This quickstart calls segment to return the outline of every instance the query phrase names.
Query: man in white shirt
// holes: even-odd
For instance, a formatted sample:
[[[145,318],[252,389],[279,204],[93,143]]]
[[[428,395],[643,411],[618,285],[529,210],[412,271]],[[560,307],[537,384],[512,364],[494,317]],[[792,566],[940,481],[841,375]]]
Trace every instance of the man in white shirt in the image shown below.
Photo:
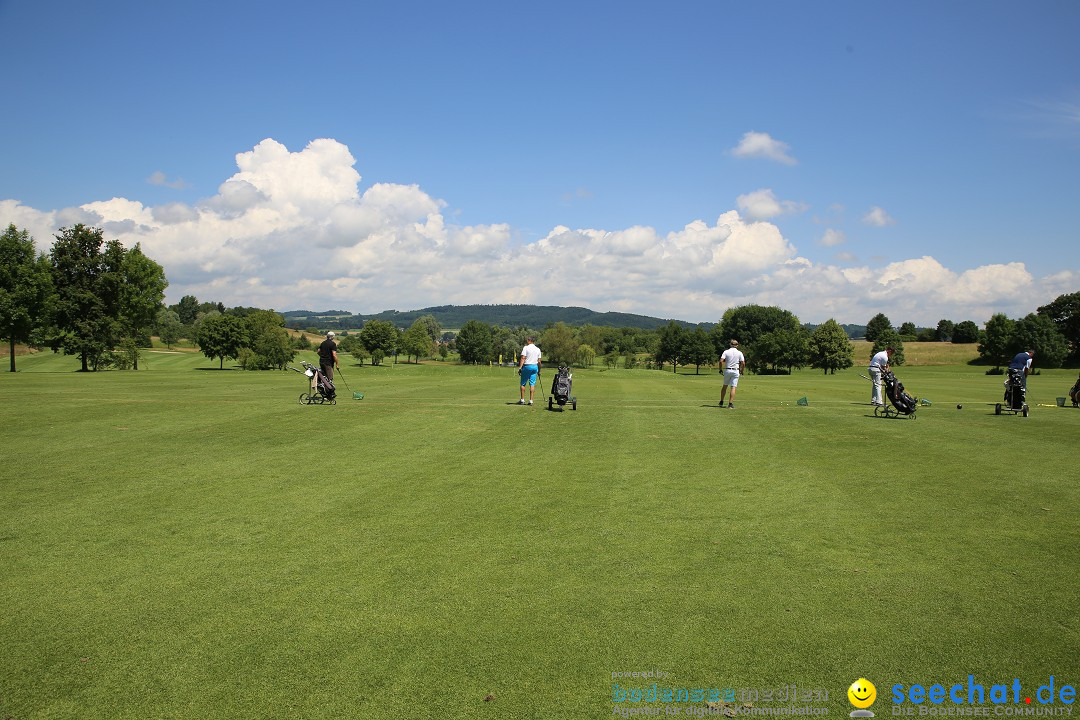
[[[738,340],[732,339],[729,347],[721,356],[720,364],[724,377],[724,382],[721,393],[720,407],[724,407],[725,397],[728,387],[731,386],[730,401],[727,407],[734,410],[734,400],[740,374],[745,371],[745,356],[738,348]]]
[[[519,366],[519,374],[521,379],[519,404],[525,404],[525,385],[529,384],[529,399],[528,404],[532,405],[536,382],[539,375],[541,363],[541,351],[534,343],[534,338],[528,336],[526,344],[521,351]]]
[[[889,360],[895,351],[893,347],[889,347],[877,353],[872,357],[869,368],[873,384],[872,391],[872,405],[879,406],[884,406],[882,391],[882,372],[889,370]]]

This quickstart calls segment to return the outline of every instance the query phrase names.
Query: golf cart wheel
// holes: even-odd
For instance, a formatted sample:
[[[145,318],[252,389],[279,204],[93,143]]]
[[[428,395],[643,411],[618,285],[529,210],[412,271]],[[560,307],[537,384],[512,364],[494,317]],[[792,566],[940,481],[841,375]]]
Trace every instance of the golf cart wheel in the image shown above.
[[[576,411],[577,404],[576,401],[576,397],[572,402],[572,409]]]
[[[305,393],[301,393],[299,397],[299,404],[304,405],[308,404],[308,395]]]
[[[548,403],[548,409],[551,410],[553,409],[553,399],[549,396]]]
[[[884,409],[880,406],[875,405],[874,408],[874,417],[878,417],[882,415],[884,411]]]
[[[1002,410],[1002,406],[1000,402],[995,405],[995,415],[1000,415]]]
[[[1022,416],[1024,417],[1028,417],[1029,413],[1029,406],[1025,404],[1022,409]]]

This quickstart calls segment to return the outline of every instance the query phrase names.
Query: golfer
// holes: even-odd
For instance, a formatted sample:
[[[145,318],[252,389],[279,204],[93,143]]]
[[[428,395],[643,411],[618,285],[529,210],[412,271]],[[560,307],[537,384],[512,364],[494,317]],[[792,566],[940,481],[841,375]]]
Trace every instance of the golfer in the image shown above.
[[[1023,385],[1026,391],[1026,383],[1027,377],[1030,373],[1034,355],[1034,350],[1028,350],[1019,353],[1013,358],[1009,365],[1010,370],[1022,371],[1023,375]]]
[[[534,338],[528,337],[526,343],[521,352],[519,363],[520,387],[520,397],[519,404],[525,405],[525,389],[527,383],[529,387],[529,397],[528,404],[532,405],[536,382],[541,368],[541,351],[534,343]]]
[[[736,339],[730,339],[730,346],[721,356],[720,362],[724,378],[724,383],[721,391],[720,406],[723,409],[727,390],[730,385],[730,400],[726,408],[734,409],[734,400],[740,374],[745,371],[745,355],[738,349],[739,343]]]
[[[332,331],[326,332],[326,339],[322,342],[318,348],[318,352],[321,371],[332,383],[334,376],[333,367],[340,368],[337,352],[337,345],[334,339],[336,334]]]
[[[883,407],[884,403],[882,389],[882,372],[888,371],[890,367],[889,362],[895,351],[893,347],[889,346],[875,354],[870,361],[869,370],[873,384],[872,389],[872,405]]]

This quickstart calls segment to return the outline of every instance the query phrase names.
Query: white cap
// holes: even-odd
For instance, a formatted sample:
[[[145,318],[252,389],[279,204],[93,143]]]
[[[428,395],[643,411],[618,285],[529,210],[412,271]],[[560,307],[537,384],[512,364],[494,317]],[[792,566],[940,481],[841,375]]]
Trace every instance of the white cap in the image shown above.
[[[335,337],[335,333],[333,331],[329,331],[326,333],[326,337],[331,338]]]

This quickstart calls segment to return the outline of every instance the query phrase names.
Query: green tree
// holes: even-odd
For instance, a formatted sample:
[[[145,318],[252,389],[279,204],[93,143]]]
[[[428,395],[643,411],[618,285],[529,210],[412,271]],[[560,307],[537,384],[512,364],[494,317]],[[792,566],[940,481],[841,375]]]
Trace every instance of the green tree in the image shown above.
[[[606,350],[604,338],[604,329],[598,326],[587,324],[579,328],[577,333],[579,343],[588,346],[598,354],[603,354]]]
[[[1068,343],[1056,324],[1048,315],[1032,313],[1015,322],[1010,344],[1010,355],[1014,356],[1018,353],[1028,350],[1034,350],[1036,359],[1040,366],[1048,368],[1061,367],[1068,355]]]
[[[951,341],[955,326],[953,322],[947,319],[941,319],[937,325],[936,334],[936,339],[941,342],[947,342]]]
[[[883,313],[879,313],[868,322],[866,330],[866,340],[875,343],[885,331],[894,330],[890,321]]]
[[[197,342],[204,355],[211,359],[219,358],[219,369],[223,368],[223,362],[225,358],[236,359],[243,348],[247,347],[247,335],[243,320],[237,316],[214,313],[204,317],[199,328]]]
[[[428,327],[422,322],[423,318],[419,318],[401,336],[400,350],[406,354],[407,359],[414,355],[418,363],[420,356],[429,357],[434,353],[435,340],[428,331]]]
[[[468,320],[460,329],[455,339],[455,345],[462,362],[471,364],[487,362],[492,359],[493,348],[492,343],[492,329],[490,325],[477,320]]]
[[[36,256],[34,242],[27,230],[19,230],[11,223],[0,237],[0,337],[5,337],[9,340],[10,372],[16,372],[15,343],[29,343],[33,329],[45,321],[48,302],[53,293],[52,278],[47,257]]]
[[[905,322],[900,325],[899,331],[900,335],[913,339],[914,339],[917,334],[918,330],[913,322]]]
[[[171,307],[177,314],[180,320],[183,325],[192,325],[195,321],[199,311],[199,303],[196,297],[192,295],[186,295],[181,298],[180,302],[176,305]]]
[[[399,335],[398,329],[388,321],[368,320],[358,334],[361,342],[371,356],[373,365],[380,365],[383,358],[394,353],[398,349]]]
[[[777,306],[761,306],[754,304],[728,309],[719,323],[710,333],[719,356],[730,346],[730,339],[738,340],[749,360],[751,352],[755,351],[754,345],[757,339],[767,333],[782,330],[798,331],[802,326],[796,315]]]
[[[669,320],[667,324],[658,329],[657,333],[658,339],[657,347],[654,355],[657,363],[661,367],[666,362],[672,363],[673,373],[677,371],[677,367],[682,361],[685,343],[685,329],[673,320]]]
[[[801,326],[797,328],[785,328],[768,332],[756,339],[752,352],[747,357],[747,365],[754,373],[760,373],[770,366],[775,371],[782,369],[790,370],[797,367],[802,367],[810,361],[809,342],[809,334]]]
[[[695,374],[700,374],[700,365],[705,364],[710,364],[717,359],[716,349],[710,337],[702,328],[698,327],[684,335],[683,360],[684,364],[695,364]]]
[[[1071,358],[1080,360],[1080,292],[1060,295],[1050,303],[1037,309],[1037,314],[1047,317],[1054,322],[1060,333],[1064,337],[1071,347]]]
[[[53,317],[54,325],[50,332],[49,346],[55,351],[62,351],[66,355],[78,355],[83,373],[92,366],[96,369],[104,354],[115,346],[120,336],[119,309],[122,278],[123,247],[116,241],[105,243],[102,230],[77,224],[71,228],[61,228],[50,253],[50,268],[56,292]]]
[[[979,328],[973,321],[967,320],[956,324],[953,329],[951,342],[955,344],[966,344],[978,342],[980,338]]]
[[[177,342],[181,336],[183,326],[180,321],[178,313],[173,310],[165,308],[162,308],[158,311],[155,323],[158,337],[163,342],[171,349],[171,345]]]
[[[552,365],[563,364],[569,365],[573,363],[576,357],[578,345],[573,330],[563,322],[559,321],[544,331],[539,344],[543,353],[544,359],[548,360]]]
[[[872,346],[871,356],[889,347],[894,348],[894,354],[888,363],[893,366],[899,366],[904,364],[905,360],[904,353],[903,340],[896,330],[890,328],[880,334]]]
[[[577,363],[580,367],[585,368],[590,367],[594,364],[597,352],[589,345],[583,343],[577,348],[576,359]]]
[[[978,347],[979,357],[998,366],[1008,363],[1015,354],[1012,341],[1015,323],[1005,315],[1001,313],[996,313],[987,321],[985,332]]]
[[[824,373],[828,374],[852,367],[854,363],[854,350],[845,331],[834,319],[831,318],[815,329],[809,340],[809,349],[811,356],[811,367],[823,369]]]
[[[141,338],[148,335],[154,325],[164,297],[164,291],[168,284],[162,267],[143,253],[140,244],[136,245],[124,253],[121,265],[121,284],[118,291],[119,299],[119,328],[122,338],[129,338],[128,347],[135,350],[130,350],[133,370],[138,370],[138,345]]]

